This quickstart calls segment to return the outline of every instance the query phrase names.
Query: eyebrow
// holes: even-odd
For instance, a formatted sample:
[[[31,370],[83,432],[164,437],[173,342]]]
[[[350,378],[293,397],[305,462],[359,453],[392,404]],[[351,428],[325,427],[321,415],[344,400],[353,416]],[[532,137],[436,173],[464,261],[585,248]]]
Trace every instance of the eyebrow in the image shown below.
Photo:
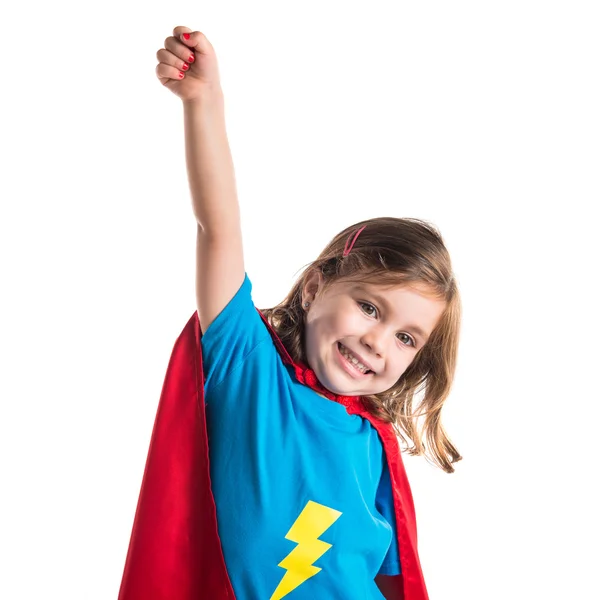
[[[364,287],[359,285],[357,286],[357,290],[365,294],[374,298],[379,303],[385,307],[386,311],[393,312],[392,308],[389,302],[382,296]],[[407,325],[404,329],[409,332],[415,334],[419,337],[424,341],[427,341],[429,336],[419,327],[415,325]]]

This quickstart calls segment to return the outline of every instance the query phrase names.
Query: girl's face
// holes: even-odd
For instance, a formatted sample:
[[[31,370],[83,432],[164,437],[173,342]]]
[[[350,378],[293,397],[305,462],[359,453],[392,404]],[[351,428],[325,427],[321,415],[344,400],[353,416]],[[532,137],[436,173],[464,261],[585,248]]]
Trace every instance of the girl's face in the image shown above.
[[[324,387],[337,395],[360,396],[384,392],[395,384],[427,341],[445,309],[445,302],[426,295],[426,289],[414,284],[410,287],[343,281],[336,282],[323,292],[321,288],[322,275],[315,273],[308,278],[303,290],[302,303],[311,302],[305,313],[305,348],[308,364]]]

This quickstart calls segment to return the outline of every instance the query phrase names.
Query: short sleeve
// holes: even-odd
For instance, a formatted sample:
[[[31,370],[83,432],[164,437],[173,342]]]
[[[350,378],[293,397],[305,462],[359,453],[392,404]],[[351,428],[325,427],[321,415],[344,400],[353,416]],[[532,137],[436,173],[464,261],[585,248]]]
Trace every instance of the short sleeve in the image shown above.
[[[245,358],[260,344],[266,340],[270,340],[270,334],[254,305],[251,294],[252,285],[246,273],[244,281],[234,296],[219,314],[211,323],[201,338],[202,356],[205,384],[205,391],[214,388],[242,364]]]
[[[392,540],[385,558],[380,569],[379,574],[392,576],[401,574],[401,567],[398,547],[397,532],[393,497],[388,463],[384,456],[382,477],[377,491],[376,500],[376,507],[379,511],[392,527]]]

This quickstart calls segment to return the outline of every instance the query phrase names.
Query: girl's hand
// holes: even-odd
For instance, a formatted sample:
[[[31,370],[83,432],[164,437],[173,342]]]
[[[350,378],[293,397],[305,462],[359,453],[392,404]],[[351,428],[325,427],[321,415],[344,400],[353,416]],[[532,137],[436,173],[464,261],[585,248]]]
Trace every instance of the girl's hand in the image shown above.
[[[156,74],[160,82],[185,102],[194,102],[203,100],[207,96],[221,93],[221,87],[216,56],[213,47],[204,34],[198,31],[194,32],[186,27],[176,27],[173,31],[173,36],[166,38],[163,49],[158,50],[157,57],[159,63],[156,68]],[[189,39],[184,39],[183,34],[189,34]]]

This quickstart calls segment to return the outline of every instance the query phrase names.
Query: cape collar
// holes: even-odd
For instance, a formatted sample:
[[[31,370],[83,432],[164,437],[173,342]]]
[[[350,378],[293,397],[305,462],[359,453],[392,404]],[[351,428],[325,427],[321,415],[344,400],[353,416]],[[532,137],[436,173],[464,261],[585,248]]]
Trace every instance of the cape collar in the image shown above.
[[[297,380],[327,398],[345,406],[348,412],[352,414],[365,412],[366,408],[360,396],[346,396],[336,394],[325,388],[318,380],[314,371],[309,367],[299,361],[295,362],[289,354],[275,331],[261,311],[257,309],[272,337],[284,363],[293,367],[294,373]]]

